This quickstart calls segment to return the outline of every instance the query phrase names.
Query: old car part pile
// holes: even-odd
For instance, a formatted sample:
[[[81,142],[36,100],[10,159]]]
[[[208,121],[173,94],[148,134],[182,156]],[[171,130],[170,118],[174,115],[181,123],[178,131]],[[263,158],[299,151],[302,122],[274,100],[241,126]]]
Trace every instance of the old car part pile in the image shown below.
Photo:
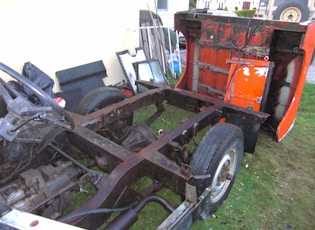
[[[0,89],[1,116],[0,121],[0,217],[1,229],[30,229],[34,227],[57,227],[65,229],[87,228],[128,229],[138,219],[137,215],[148,202],[158,202],[171,213],[159,226],[152,226],[158,229],[188,229],[196,219],[207,219],[226,198],[235,180],[241,164],[243,152],[254,152],[258,134],[261,129],[273,135],[276,140],[281,140],[293,126],[306,77],[307,70],[313,56],[315,23],[304,24],[233,17],[212,16],[202,12],[180,12],[175,15],[175,28],[185,34],[187,54],[185,72],[175,88],[161,87],[145,82],[137,82],[149,90],[128,98],[116,89],[106,87],[91,91],[79,104],[76,113],[69,113],[60,107],[36,85],[4,64],[0,64],[1,71],[14,78],[14,84],[1,80]],[[162,130],[156,135],[147,127],[164,113],[164,103],[195,113],[192,117],[187,119],[171,131]],[[95,191],[87,201],[67,214],[62,214],[72,200],[72,190],[84,191],[87,184],[91,184]],[[142,124],[132,125],[132,115],[136,110],[154,104],[157,110]],[[166,198],[154,193],[164,186],[184,198],[182,204],[175,208]],[[185,147],[201,131],[210,127],[193,152],[189,153]],[[133,188],[134,184],[143,177],[151,178],[154,183],[140,191]],[[104,227],[112,212],[122,212],[115,219]]]

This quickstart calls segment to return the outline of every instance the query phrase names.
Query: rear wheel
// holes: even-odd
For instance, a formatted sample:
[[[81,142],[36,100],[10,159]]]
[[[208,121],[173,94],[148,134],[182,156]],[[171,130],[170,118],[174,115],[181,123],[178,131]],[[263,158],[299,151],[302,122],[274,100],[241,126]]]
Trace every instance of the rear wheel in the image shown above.
[[[210,178],[201,180],[197,180],[194,184],[196,187],[198,196],[202,194],[207,189],[211,189],[210,196],[207,197],[203,204],[199,206],[197,217],[200,219],[207,219],[227,197],[237,176],[242,160],[244,148],[244,144],[242,130],[237,126],[227,123],[218,123],[208,131],[198,146],[190,163],[192,174],[197,176],[210,175]]]
[[[273,19],[284,21],[299,22],[307,21],[309,17],[309,10],[307,6],[301,2],[297,1],[288,1],[290,2],[285,2],[280,5],[275,11]]]
[[[106,87],[102,87],[94,90],[89,93],[81,100],[76,109],[77,114],[86,115],[98,110],[102,109],[113,104],[124,100],[127,96],[122,92],[119,89]],[[125,117],[115,122],[107,127],[103,127],[103,129],[97,132],[102,135],[109,138],[113,141],[117,143],[121,143],[127,135],[129,128],[132,124],[133,118],[133,114],[130,114]]]

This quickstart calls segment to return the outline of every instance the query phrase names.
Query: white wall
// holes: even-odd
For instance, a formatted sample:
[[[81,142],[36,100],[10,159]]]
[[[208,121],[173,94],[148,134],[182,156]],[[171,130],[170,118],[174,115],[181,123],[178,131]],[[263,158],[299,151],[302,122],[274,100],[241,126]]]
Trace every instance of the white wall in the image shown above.
[[[163,25],[167,27],[174,27],[174,14],[179,11],[184,11],[189,10],[189,0],[168,0],[168,9],[166,10],[156,10],[155,5],[155,1],[157,0],[147,0],[142,2],[146,3],[147,4],[142,4],[141,9],[147,10],[149,9],[154,12],[156,13],[156,11],[161,18],[163,22]]]
[[[158,11],[158,12],[162,19],[165,26],[174,27],[174,14],[179,11],[185,11],[189,10],[189,0],[169,0],[169,7],[167,12],[165,11]]]
[[[105,84],[111,84],[116,83],[125,78],[116,56],[116,52],[127,49],[131,50],[138,46],[138,34],[137,30],[128,30],[128,28],[133,28],[138,26],[139,22],[139,9],[137,4],[130,4],[130,0],[109,1],[99,0],[0,0],[0,26],[1,30],[0,43],[0,61],[8,65],[19,72],[21,72],[24,63],[30,61],[50,76],[55,78],[55,72],[61,70],[92,62],[99,60],[103,60],[109,77],[105,78]],[[58,90],[57,86],[54,90]]]

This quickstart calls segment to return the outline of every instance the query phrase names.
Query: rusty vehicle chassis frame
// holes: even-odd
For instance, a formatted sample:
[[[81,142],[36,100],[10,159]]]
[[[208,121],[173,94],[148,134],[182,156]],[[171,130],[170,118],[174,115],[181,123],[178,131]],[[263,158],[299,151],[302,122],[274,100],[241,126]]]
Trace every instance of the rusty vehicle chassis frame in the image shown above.
[[[76,210],[76,212],[103,207],[114,207],[121,202],[125,202],[131,191],[128,186],[133,184],[139,179],[145,176],[155,180],[180,195],[186,197],[186,202],[188,197],[194,197],[193,190],[186,188],[192,180],[198,180],[198,175],[191,175],[188,165],[178,165],[173,161],[169,159],[167,155],[170,149],[184,144],[192,138],[201,130],[207,126],[217,123],[221,119],[225,119],[226,122],[234,123],[243,129],[245,145],[248,151],[253,151],[261,124],[268,116],[267,114],[248,110],[205,96],[194,94],[188,91],[169,88],[155,88],[142,93],[85,116],[81,117],[76,116],[74,120],[77,128],[70,134],[70,138],[73,143],[84,151],[91,152],[101,155],[105,154],[108,160],[108,164],[110,173],[106,180],[102,180],[97,186],[99,190],[91,200]],[[146,123],[150,124],[164,112],[163,101],[169,104],[185,110],[189,110],[196,113],[193,117],[185,121],[175,129],[160,137],[151,144],[135,154],[126,149],[95,133],[99,129],[110,124],[143,107],[154,104],[157,108],[156,113],[149,118]],[[73,224],[81,226],[82,223],[95,223],[102,219],[95,215],[91,215],[69,222]],[[197,207],[196,200],[192,199],[189,208],[190,212],[192,206]]]
[[[235,17],[210,16],[205,12],[180,12],[175,15],[175,29],[181,31],[186,39],[186,64],[185,69],[175,88],[158,86],[147,82],[136,82],[149,90],[125,99],[126,95],[117,99],[108,95],[118,89],[102,89],[102,95],[97,91],[80,101],[80,113],[68,113],[57,106],[53,100],[13,71],[4,71],[20,82],[29,87],[39,98],[47,101],[48,108],[40,106],[34,109],[33,104],[17,97],[12,100],[9,94],[5,95],[8,112],[0,122],[3,126],[1,134],[8,142],[18,138],[18,129],[28,123],[37,129],[47,121],[54,125],[43,128],[35,136],[41,139],[36,143],[36,153],[30,169],[36,169],[47,161],[57,165],[56,155],[69,161],[69,165],[75,165],[75,176],[81,175],[75,183],[70,183],[30,208],[30,212],[44,207],[56,209],[58,213],[52,212],[54,218],[61,213],[58,204],[48,205],[52,200],[65,192],[68,187],[75,187],[81,189],[90,182],[98,189],[89,200],[66,216],[52,222],[70,224],[69,228],[76,229],[76,226],[88,229],[95,229],[103,225],[110,216],[107,210],[120,209],[120,214],[106,226],[106,229],[128,229],[138,218],[138,213],[148,201],[158,202],[171,213],[157,229],[188,229],[195,219],[203,219],[210,215],[210,205],[218,205],[229,193],[230,185],[216,204],[211,203],[212,196],[215,192],[216,182],[211,181],[216,175],[216,154],[234,155],[235,176],[240,166],[243,152],[254,152],[260,130],[273,134],[276,141],[280,141],[293,126],[301,97],[308,67],[313,57],[315,23],[306,23],[302,24]],[[184,120],[172,130],[163,130],[156,135],[147,127],[160,117],[168,107],[166,103],[179,109],[192,112],[193,116]],[[186,200],[176,208],[166,199],[154,194],[165,186]],[[150,114],[144,114],[149,117],[144,123],[132,125],[131,118],[139,110],[145,109],[150,105]],[[152,184],[139,190],[134,187],[144,177],[152,178]],[[47,113],[35,114],[31,119],[25,120],[19,118],[40,109],[52,113],[46,118]],[[200,131],[214,125],[198,145],[195,137]],[[215,149],[216,144],[232,144],[231,132],[235,141],[232,149]],[[0,204],[0,217],[5,219],[11,208]],[[193,158],[187,147],[192,141],[196,146]],[[21,131],[25,140],[30,138],[27,125]],[[34,193],[40,196],[49,185],[48,180],[45,186]],[[225,180],[231,180],[233,175],[226,171],[222,174]],[[139,146],[133,144],[133,138],[140,133]],[[21,179],[33,177],[28,169]],[[90,211],[99,211],[106,208],[106,212],[90,215]],[[8,91],[16,95],[15,90],[7,84]],[[28,141],[25,146],[33,150],[34,138],[30,146]],[[18,219],[11,216],[4,223]],[[156,106],[156,112],[151,112],[151,105]],[[94,171],[93,166],[97,166],[102,172]],[[94,103],[101,106],[96,106],[87,114]],[[100,102],[98,96],[102,96],[105,101]],[[79,163],[82,158],[90,162]],[[12,157],[8,162],[12,163],[16,159]],[[37,123],[38,116],[34,116],[39,115],[41,123]],[[26,103],[27,113],[23,110]],[[13,141],[11,147],[17,146]]]

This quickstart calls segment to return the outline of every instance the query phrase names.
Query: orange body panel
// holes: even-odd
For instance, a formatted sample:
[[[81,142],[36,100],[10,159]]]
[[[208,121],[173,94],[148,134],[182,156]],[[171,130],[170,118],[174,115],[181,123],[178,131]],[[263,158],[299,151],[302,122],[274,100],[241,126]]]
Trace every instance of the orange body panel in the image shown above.
[[[267,79],[270,62],[266,61],[246,59],[237,59],[233,58],[235,59],[231,59],[232,64],[231,65],[228,80],[227,88],[225,96],[224,101],[235,105],[250,109],[251,110],[260,111],[262,100]]]
[[[282,140],[285,136],[293,127],[298,109],[302,94],[307,75],[309,66],[312,60],[315,44],[315,25],[314,23],[308,27],[306,34],[304,38],[304,42],[301,44],[300,48],[304,50],[303,55],[303,64],[300,69],[301,70],[294,74],[298,75],[296,89],[292,98],[290,102],[290,105],[278,126],[277,131],[277,139],[278,141]],[[295,68],[294,72],[298,71]]]
[[[185,69],[181,78],[176,87],[218,99],[223,102],[253,111],[259,111],[270,115],[263,125],[276,140],[280,141],[290,130],[293,126],[306,78],[308,69],[312,59],[315,45],[315,22],[300,23],[254,19],[238,17],[230,17],[212,16],[202,12],[189,13],[185,12],[180,12],[175,15],[175,29],[180,31],[185,35],[187,52]],[[253,63],[249,65],[238,65],[238,61]],[[254,68],[264,68],[262,76]],[[250,76],[246,75],[247,70]]]

